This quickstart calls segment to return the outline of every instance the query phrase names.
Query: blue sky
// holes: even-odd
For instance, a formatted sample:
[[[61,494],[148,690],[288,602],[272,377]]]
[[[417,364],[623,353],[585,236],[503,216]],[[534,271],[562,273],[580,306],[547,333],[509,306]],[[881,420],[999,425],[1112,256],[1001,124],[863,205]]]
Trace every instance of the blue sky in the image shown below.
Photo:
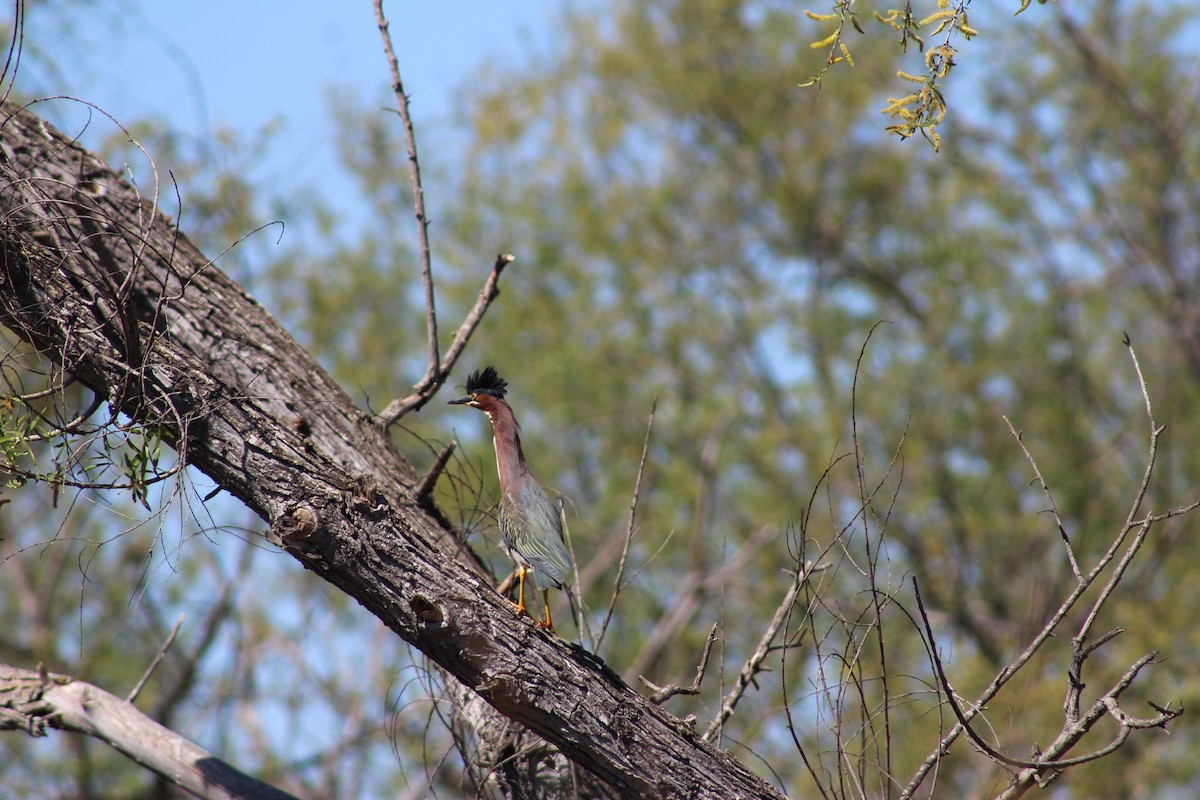
[[[95,47],[77,58],[98,71],[89,96],[120,118],[161,112],[178,123],[192,128],[221,122],[238,127],[255,127],[280,114],[299,132],[321,129],[327,116],[322,92],[333,86],[371,93],[389,84],[386,66],[370,0],[338,3],[308,1],[287,3],[219,0],[202,3],[125,0],[120,18],[107,20],[92,36]],[[419,117],[427,120],[447,113],[454,87],[485,59],[518,60],[538,39],[544,41],[551,15],[564,5],[547,0],[521,0],[517,2],[384,3],[402,72]]]
[[[319,185],[338,194],[352,191],[345,178],[328,179],[336,170],[335,134],[327,97],[332,89],[364,101],[384,96],[391,82],[371,2],[299,2],[123,0],[119,3],[71,4],[71,21],[49,19],[53,6],[33,10],[26,41],[37,41],[57,64],[61,74],[48,80],[39,75],[38,91],[82,97],[123,121],[159,115],[175,130],[202,138],[220,127],[251,133],[276,120],[281,127],[265,157],[267,174],[282,174],[298,185]],[[535,49],[545,49],[553,18],[566,4],[549,0],[519,0],[515,2],[392,2],[384,6],[417,127],[418,147],[427,154],[445,132],[457,87],[483,63],[520,63]],[[339,199],[351,207],[358,199],[348,194]],[[58,27],[70,26],[71,36],[58,36]]]

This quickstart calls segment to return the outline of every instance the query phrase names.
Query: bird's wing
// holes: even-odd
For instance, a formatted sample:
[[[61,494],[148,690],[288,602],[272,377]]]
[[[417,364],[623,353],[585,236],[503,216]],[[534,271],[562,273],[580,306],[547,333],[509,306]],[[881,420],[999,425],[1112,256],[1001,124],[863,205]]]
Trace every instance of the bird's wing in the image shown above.
[[[515,496],[507,495],[502,498],[500,506],[500,525],[509,547],[533,569],[538,588],[545,588],[549,585],[561,588],[570,569],[570,555],[565,545],[560,519],[556,509],[539,485],[531,481],[525,490]]]

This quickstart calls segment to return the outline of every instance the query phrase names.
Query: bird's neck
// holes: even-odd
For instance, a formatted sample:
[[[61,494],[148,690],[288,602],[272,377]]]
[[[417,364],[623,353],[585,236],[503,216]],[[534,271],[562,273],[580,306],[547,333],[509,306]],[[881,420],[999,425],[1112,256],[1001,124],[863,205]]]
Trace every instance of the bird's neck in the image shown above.
[[[506,405],[497,405],[489,414],[493,428],[498,470],[502,491],[513,485],[516,480],[529,473],[522,450],[519,435],[519,426],[511,409]]]

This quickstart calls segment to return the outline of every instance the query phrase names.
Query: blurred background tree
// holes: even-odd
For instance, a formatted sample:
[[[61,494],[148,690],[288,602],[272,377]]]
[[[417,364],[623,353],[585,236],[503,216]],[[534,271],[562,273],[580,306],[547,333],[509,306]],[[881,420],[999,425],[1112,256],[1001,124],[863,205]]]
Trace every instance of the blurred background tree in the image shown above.
[[[1010,3],[972,9],[973,38],[950,79],[940,150],[885,134],[887,101],[914,57],[871,21],[846,36],[855,60],[802,89],[828,55],[808,45],[827,31],[790,4],[725,0],[628,1],[565,9],[545,52],[480,71],[458,100],[457,139],[423,140],[423,160],[454,188],[434,196],[441,309],[452,320],[470,306],[493,252],[519,256],[468,354],[467,369],[492,362],[509,378],[533,471],[566,499],[588,629],[599,631],[620,562],[648,415],[658,405],[617,611],[597,652],[628,680],[690,683],[711,624],[722,632],[702,693],[668,707],[708,722],[787,587],[803,529],[812,558],[853,519],[858,477],[848,460],[837,464],[809,517],[809,498],[832,462],[852,449],[850,406],[858,354],[879,319],[856,380],[857,437],[876,480],[904,441],[887,487],[821,576],[828,637],[862,643],[867,715],[877,714],[878,671],[859,557],[885,524],[879,584],[911,611],[906,575],[919,578],[958,691],[972,698],[1038,629],[1074,581],[1025,459],[1000,416],[1009,416],[1038,460],[1077,553],[1090,564],[1112,539],[1143,469],[1144,414],[1121,335],[1136,344],[1166,437],[1150,501],[1159,509],[1194,499],[1200,342],[1197,112],[1200,42],[1191,4],[1104,0],[1085,9],[1049,4],[1012,19]],[[117,687],[134,682],[182,608],[190,615],[158,686],[161,714],[189,720],[189,736],[241,753],[238,766],[300,793],[333,796],[455,795],[470,780],[449,726],[425,724],[442,713],[436,676],[356,607],[260,544],[251,520],[185,484],[152,522],[131,500],[83,493],[47,516],[48,493],[15,492],[5,514],[3,606],[22,617],[0,654]],[[277,134],[235,135],[191,149],[150,120],[134,128],[146,149],[177,170],[189,234],[214,254],[270,219],[299,220],[300,236],[277,248],[270,232],[249,238],[219,263],[273,309],[343,384],[382,404],[420,373],[423,332],[411,244],[399,128],[377,98],[330,100],[342,126],[344,165],[378,215],[353,227],[319,195],[278,197],[250,167]],[[1190,705],[1198,690],[1192,527],[1186,518],[1157,530],[1105,624],[1128,632],[1097,655],[1095,685],[1106,685],[1135,658],[1156,648],[1169,657],[1146,674],[1138,696]],[[764,679],[722,729],[723,743],[793,796],[813,791],[781,709],[789,703],[806,752],[831,753],[832,720],[822,714],[818,658],[804,650],[770,662],[792,689]],[[431,406],[397,436],[419,467],[448,438],[464,441],[458,476],[438,498],[501,570],[509,568],[486,528],[495,483],[485,426]],[[1185,716],[1171,737],[1138,737],[1114,756],[1071,773],[1056,790],[1065,798],[1161,795],[1196,783],[1193,727]],[[902,786],[948,723],[936,714],[926,654],[909,620],[893,609],[884,614],[893,695],[891,772]],[[55,776],[56,796],[151,796],[164,790],[98,748],[80,743],[74,762],[42,743],[2,736],[15,792]],[[1044,742],[1061,726],[1067,643],[1060,640],[993,705],[991,723],[1002,746]],[[938,790],[985,797],[1006,783],[996,766],[961,743],[939,767]],[[274,593],[306,598],[311,614],[292,620],[262,601]],[[288,736],[287,717],[338,721],[310,737]],[[266,676],[284,665],[301,673],[285,697]],[[92,619],[120,625],[125,637],[104,635]],[[222,593],[253,573],[255,588]]]

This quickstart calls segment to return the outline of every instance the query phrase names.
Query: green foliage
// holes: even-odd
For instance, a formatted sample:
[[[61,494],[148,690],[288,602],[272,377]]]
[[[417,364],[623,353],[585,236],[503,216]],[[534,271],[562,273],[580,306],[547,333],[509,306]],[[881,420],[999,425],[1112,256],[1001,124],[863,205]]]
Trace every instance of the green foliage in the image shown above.
[[[155,425],[131,425],[98,413],[102,402],[64,379],[59,369],[21,343],[10,341],[2,368],[7,393],[0,397],[0,470],[6,477],[6,488],[18,488],[33,480],[53,488],[55,503],[62,487],[102,489],[127,492],[148,511],[148,488],[171,477],[177,470],[172,466],[160,465],[162,433]]]
[[[22,409],[9,398],[1,398],[0,403],[0,446],[3,450],[5,465],[13,465],[24,462],[34,457],[30,439],[38,423],[36,416],[32,410]],[[23,475],[14,473],[6,469],[9,477],[5,485],[9,488],[16,488],[24,484],[26,479]]]
[[[1119,523],[1143,465],[1141,401],[1119,334],[1128,329],[1149,367],[1151,393],[1172,411],[1173,448],[1185,446],[1199,421],[1183,413],[1199,373],[1172,368],[1188,347],[1170,344],[1158,322],[1172,302],[1140,291],[1081,206],[1066,231],[1056,199],[1109,179],[1119,219],[1147,221],[1182,190],[1157,193],[1159,172],[1184,180],[1196,157],[1137,166],[1158,151],[1116,144],[1151,135],[1146,119],[1093,98],[1120,75],[1142,108],[1173,108],[1188,91],[1156,58],[1137,68],[1132,61],[1178,20],[1166,9],[1144,36],[1109,20],[1080,34],[1109,73],[1068,61],[1058,34],[1014,31],[985,45],[995,87],[1012,87],[1012,97],[964,113],[956,144],[935,161],[881,144],[873,134],[876,78],[894,74],[902,52],[869,36],[853,49],[857,70],[825,72],[822,96],[796,92],[786,78],[808,68],[804,20],[774,5],[713,2],[624,2],[604,24],[571,16],[559,57],[481,78],[466,106],[477,139],[454,211],[455,300],[463,308],[480,280],[466,242],[517,254],[503,297],[483,325],[471,364],[496,363],[510,380],[532,469],[571,498],[576,549],[585,553],[585,601],[593,610],[607,605],[646,417],[656,395],[659,410],[631,555],[633,575],[601,653],[630,678],[689,681],[709,623],[724,618],[724,666],[737,670],[759,635],[783,589],[779,570],[796,567],[783,529],[802,518],[808,490],[850,443],[848,411],[856,354],[874,321],[891,320],[875,336],[857,380],[858,435],[877,478],[904,437],[896,507],[872,506],[897,607],[907,604],[903,575],[917,574],[953,658],[954,681],[978,689],[1026,641],[1072,584],[1060,543],[1029,486],[1030,469],[1000,415],[1011,418],[1039,460],[1082,558],[1094,561]],[[938,726],[919,640],[905,618],[884,618],[893,669],[912,678],[912,701],[893,712],[894,774],[905,775],[930,751]],[[1019,724],[1002,742],[1038,739],[1061,718],[1063,650],[1048,653],[1007,700]],[[734,716],[729,731],[774,766],[792,762],[777,711],[785,699],[764,686],[744,718]],[[841,467],[828,476],[829,511],[809,518],[810,556],[832,541],[854,508],[854,474]],[[1162,626],[1115,645],[1098,686],[1164,636]],[[1159,473],[1155,506],[1184,501],[1192,469],[1179,461]],[[852,581],[828,583],[832,606],[851,619],[868,609]],[[939,779],[976,795],[971,754],[955,752]],[[1103,169],[1058,169],[1059,153],[1083,153],[1108,139]],[[939,38],[974,33],[957,13],[911,22]],[[1161,664],[1147,693],[1175,696],[1185,675]],[[940,41],[926,48],[935,92],[949,65]],[[706,701],[672,700],[676,712],[711,715],[718,689],[710,686]],[[1114,620],[1134,609],[1152,574],[1139,572]],[[792,686],[813,682],[812,662],[792,658]],[[721,570],[750,541],[756,554],[732,574]],[[1023,63],[1044,69],[1045,86],[1022,84]],[[1179,532],[1170,534],[1173,563],[1188,571]],[[818,722],[801,721],[817,751],[827,746]],[[692,615],[666,647],[661,641],[683,608]],[[866,694],[864,710],[878,725],[879,694]],[[987,31],[1002,29],[996,10],[979,13]],[[791,791],[807,780],[799,771],[781,777]],[[841,633],[869,653],[870,635]],[[766,525],[778,532],[765,543],[754,538]],[[1083,787],[1105,769],[1079,772]],[[1181,231],[1195,227],[1171,211]],[[1093,116],[1097,128],[1073,128]]]

